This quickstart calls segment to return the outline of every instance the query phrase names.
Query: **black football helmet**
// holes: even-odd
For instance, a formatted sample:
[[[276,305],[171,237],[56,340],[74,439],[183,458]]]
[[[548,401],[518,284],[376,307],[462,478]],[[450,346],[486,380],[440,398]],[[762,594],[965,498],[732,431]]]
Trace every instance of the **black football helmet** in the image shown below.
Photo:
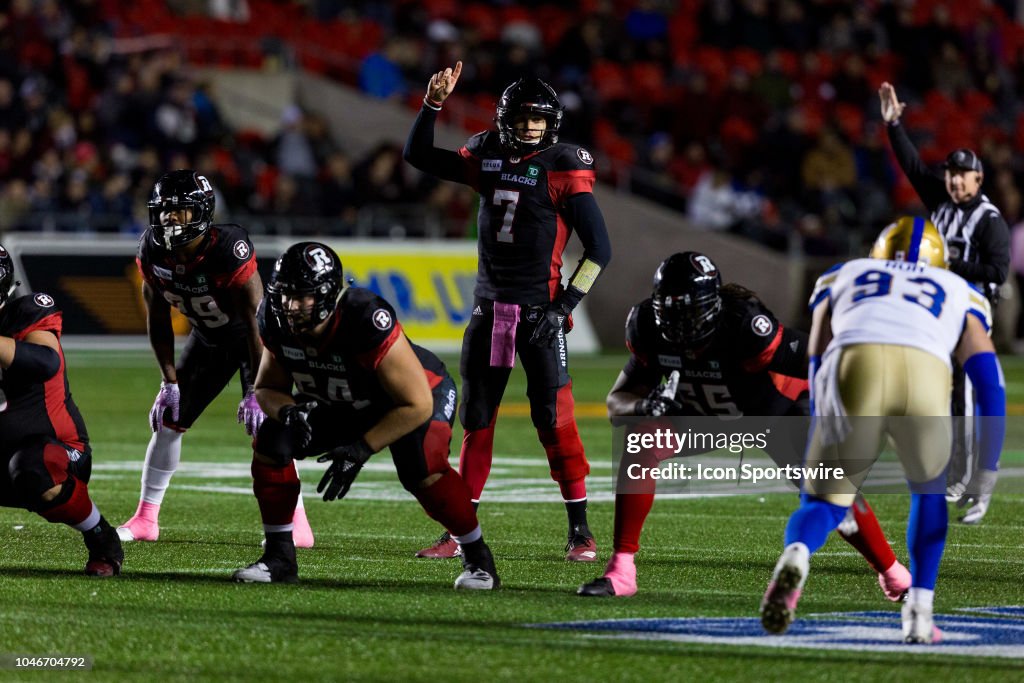
[[[0,307],[5,305],[15,290],[21,283],[15,279],[14,262],[8,251],[0,244]]]
[[[300,242],[289,247],[276,262],[267,290],[271,310],[293,333],[307,332],[328,318],[334,311],[337,300],[342,290],[343,276],[342,263],[332,248],[321,243],[313,242]],[[313,301],[311,309],[299,310],[284,307],[284,298],[293,299],[311,294]]]
[[[213,188],[207,178],[190,169],[183,169],[164,174],[154,185],[152,196],[148,204],[153,242],[167,250],[187,244],[206,233],[213,219],[215,208],[215,194]],[[166,211],[173,211],[186,208],[191,211],[191,219],[183,225],[171,224],[165,225],[161,219],[161,214]]]
[[[655,321],[663,338],[667,341],[680,344],[687,348],[698,348],[705,344],[715,333],[722,308],[720,271],[707,255],[696,252],[675,253],[660,264],[654,276],[652,298]]]
[[[548,84],[537,78],[522,78],[505,89],[498,103],[495,120],[499,133],[500,142],[505,149],[516,154],[525,154],[544,150],[556,143],[564,109],[555,92]],[[543,136],[537,141],[522,141],[515,131],[514,124],[516,117],[522,114],[539,114],[547,120],[547,127]]]

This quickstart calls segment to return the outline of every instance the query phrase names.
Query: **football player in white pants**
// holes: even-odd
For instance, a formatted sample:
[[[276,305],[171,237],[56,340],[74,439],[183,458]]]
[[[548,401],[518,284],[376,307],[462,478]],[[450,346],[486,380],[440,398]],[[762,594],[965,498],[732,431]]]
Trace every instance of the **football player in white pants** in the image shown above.
[[[963,365],[978,394],[981,458],[996,463],[1005,435],[1005,393],[1000,366],[987,332],[991,313],[987,300],[960,277],[946,270],[945,243],[934,226],[923,218],[905,217],[883,230],[868,259],[857,259],[832,269],[819,279],[812,299],[813,321],[810,339],[812,397],[815,420],[806,466],[842,469],[847,475],[807,481],[799,506],[787,523],[784,548],[761,604],[762,625],[769,633],[783,633],[794,619],[796,607],[809,571],[809,559],[844,517],[888,436],[893,441],[912,492],[906,542],[911,560],[911,587],[902,611],[904,642],[933,643],[942,637],[933,620],[933,598],[948,526],[945,481],[951,446],[949,397],[952,383],[951,355]]]

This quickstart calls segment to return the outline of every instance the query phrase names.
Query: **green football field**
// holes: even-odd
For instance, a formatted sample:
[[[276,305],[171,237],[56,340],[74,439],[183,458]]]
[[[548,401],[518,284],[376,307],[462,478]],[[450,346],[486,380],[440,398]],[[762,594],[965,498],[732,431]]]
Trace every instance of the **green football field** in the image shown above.
[[[79,575],[86,557],[79,534],[18,509],[0,510],[0,680],[50,680],[55,674],[13,669],[12,655],[91,657],[91,673],[59,674],[105,680],[659,681],[664,680],[1022,680],[1024,668],[1024,494],[998,493],[985,522],[974,528],[952,523],[937,590],[936,611],[952,646],[912,647],[899,644],[899,607],[883,599],[874,574],[850,547],[835,537],[815,556],[792,636],[762,636],[756,621],[758,603],[780,550],[784,525],[797,500],[786,493],[658,500],[645,528],[638,564],[640,592],[630,599],[586,600],[575,596],[576,586],[599,575],[610,550],[612,529],[610,429],[601,412],[604,396],[624,360],[620,355],[572,359],[580,428],[592,465],[590,514],[602,561],[594,565],[564,562],[565,514],[525,407],[525,381],[516,369],[498,425],[494,466],[479,514],[504,585],[494,593],[456,593],[451,584],[460,570],[459,561],[417,560],[412,555],[440,532],[400,487],[387,454],[376,455],[346,499],[327,504],[315,497],[322,465],[301,464],[307,512],[317,538],[315,548],[298,551],[299,585],[237,585],[228,580],[232,571],[258,559],[262,534],[249,474],[250,442],[236,422],[237,384],[222,395],[184,439],[182,463],[162,508],[160,543],[127,544],[124,572],[117,580],[97,580]],[[67,352],[73,394],[87,421],[94,451],[93,498],[112,524],[121,523],[134,512],[148,431],[147,414],[160,379],[148,352]],[[880,495],[872,503],[902,562],[908,563],[903,533],[908,496]],[[1024,364],[1008,357],[1005,363],[1010,401],[1018,415],[1024,401]],[[1012,449],[1003,456],[1006,481],[1024,472],[1024,451]],[[1014,418],[1010,430],[1018,444],[1024,431]],[[453,463],[462,433],[456,426]]]

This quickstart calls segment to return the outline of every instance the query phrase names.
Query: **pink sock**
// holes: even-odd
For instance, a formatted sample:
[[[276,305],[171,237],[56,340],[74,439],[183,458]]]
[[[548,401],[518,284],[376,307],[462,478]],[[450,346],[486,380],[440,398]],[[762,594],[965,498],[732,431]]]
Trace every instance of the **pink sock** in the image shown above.
[[[160,504],[156,504],[150,503],[140,500],[135,516],[142,519],[153,523],[157,523],[160,508]]]

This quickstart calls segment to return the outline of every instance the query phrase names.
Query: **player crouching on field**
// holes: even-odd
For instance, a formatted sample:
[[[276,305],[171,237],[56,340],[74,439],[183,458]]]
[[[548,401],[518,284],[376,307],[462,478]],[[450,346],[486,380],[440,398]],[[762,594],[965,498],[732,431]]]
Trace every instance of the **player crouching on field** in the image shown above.
[[[388,446],[402,485],[416,497],[427,514],[445,527],[462,546],[464,571],[455,581],[455,588],[488,590],[500,586],[491,552],[484,541],[467,486],[448,461],[456,401],[456,388],[443,363],[432,353],[409,342],[389,303],[364,288],[344,287],[342,264],[332,249],[320,243],[304,242],[291,246],[276,263],[267,294],[257,314],[265,348],[256,379],[256,397],[268,417],[256,434],[252,468],[254,492],[259,504],[266,537],[265,553],[257,562],[233,573],[235,580],[250,582],[296,582],[297,568],[290,521],[301,489],[291,461],[322,453],[317,462],[331,462],[317,489],[327,502],[345,496],[363,465],[376,452]]]
[[[5,249],[0,245],[0,505],[26,509],[53,523],[63,523],[81,532],[89,554],[84,573],[91,576],[108,577],[119,575],[124,556],[117,533],[101,514],[90,498],[87,485],[91,472],[91,451],[83,419],[71,397],[61,345],[62,315],[49,295],[37,293],[10,299],[19,282],[15,281],[13,260]]]
[[[805,466],[822,464],[860,470],[863,463],[877,459],[886,435],[892,439],[912,492],[906,540],[911,560],[912,583],[902,613],[904,642],[933,644],[941,635],[933,622],[933,598],[949,522],[944,487],[951,452],[950,395],[952,384],[951,355],[961,364],[977,391],[982,462],[996,466],[1005,433],[1005,393],[1000,366],[987,332],[991,313],[988,301],[964,279],[948,271],[944,239],[929,220],[906,216],[882,231],[868,259],[857,259],[831,269],[819,278],[811,302],[813,314],[809,345],[812,356],[810,375],[815,420]],[[785,533],[785,546],[760,606],[763,628],[772,633],[783,633],[792,621],[809,569],[809,559],[843,518],[862,482],[807,480],[799,508],[790,516]]]

